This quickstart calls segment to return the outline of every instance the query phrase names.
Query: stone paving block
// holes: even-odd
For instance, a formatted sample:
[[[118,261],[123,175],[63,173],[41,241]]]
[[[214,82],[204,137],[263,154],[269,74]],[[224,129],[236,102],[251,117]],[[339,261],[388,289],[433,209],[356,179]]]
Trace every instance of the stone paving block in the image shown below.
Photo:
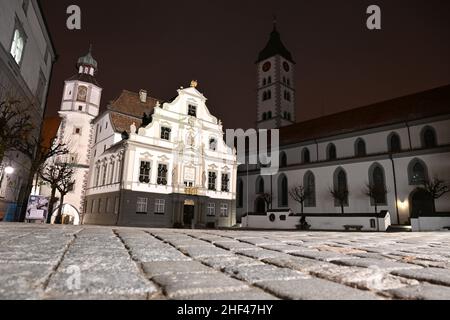
[[[203,257],[227,256],[232,256],[233,254],[232,252],[222,249],[216,247],[212,245],[203,245],[201,246],[183,247],[179,249],[181,252],[195,259],[197,259]]]
[[[308,273],[311,271],[316,270],[320,268],[330,266],[328,267],[334,266],[330,263],[323,261],[293,256],[287,256],[289,257],[277,258],[269,258],[261,260],[266,263],[281,267],[288,268],[306,273]]]
[[[276,245],[262,245],[261,248],[269,250],[278,251],[284,253],[304,252],[305,252],[305,248],[298,246],[278,244]]]
[[[247,243],[236,241],[217,241],[213,244],[221,248],[228,250],[235,251],[240,250],[238,251],[247,250],[254,250],[258,248],[254,245],[252,245]]]
[[[411,269],[392,271],[391,273],[395,275],[412,279],[415,279],[420,281],[424,281],[436,284],[450,286],[450,270],[446,269],[438,268],[427,268],[426,270],[422,269]]]
[[[146,274],[150,277],[161,275],[179,274],[188,273],[208,273],[217,272],[212,268],[206,266],[199,262],[195,261],[185,261],[181,263],[178,261],[159,261],[155,262],[147,262],[142,264],[143,269]]]
[[[242,290],[235,292],[223,292],[219,293],[199,294],[179,297],[182,299],[185,300],[220,300],[229,301],[236,300],[253,301],[278,300],[280,299],[268,293],[267,293],[260,289],[254,288],[246,290]]]
[[[203,257],[199,258],[200,261],[209,266],[213,268],[218,270],[222,270],[228,267],[239,266],[262,265],[264,264],[258,260],[257,260],[242,256],[230,256],[226,257]]]
[[[329,262],[342,259],[360,259],[357,257],[355,257],[348,255],[333,252],[323,251],[316,251],[318,252],[310,251],[306,251],[302,252],[298,252],[290,253],[293,255],[307,258],[314,259],[322,261]]]
[[[209,243],[204,241],[191,238],[187,239],[174,239],[168,240],[168,244],[169,243],[173,246],[179,249],[179,248],[197,246],[203,246],[210,245]]]
[[[254,245],[258,246],[267,245],[276,245],[280,243],[277,240],[264,238],[241,238],[240,241],[248,243]]]
[[[419,285],[418,281],[394,276],[380,269],[362,268],[357,267],[327,266],[311,270],[310,274],[328,280],[361,289],[375,291],[380,291],[400,288],[412,285]]]
[[[357,259],[343,259],[334,261],[334,263],[341,265],[361,267],[372,268],[378,268],[383,270],[387,272],[390,271],[404,269],[424,269],[417,265],[405,263],[398,262],[390,260],[380,260],[368,258],[359,258]]]
[[[103,270],[82,270],[80,274],[80,287],[73,286],[74,282],[71,281],[73,275],[73,271],[69,269],[61,268],[58,272],[52,275],[46,291],[47,295],[59,295],[63,294],[76,295],[134,295],[147,295],[156,293],[159,289],[152,282],[144,278],[139,272],[137,268],[119,271],[110,272]]]
[[[162,275],[154,277],[153,280],[161,286],[165,294],[170,298],[180,298],[183,296],[188,296],[198,294],[220,293],[223,292],[246,290],[250,287],[243,282],[231,278],[226,276],[221,273],[205,273],[201,274],[184,274]]]
[[[395,299],[415,300],[450,300],[450,287],[441,286],[430,284],[421,284],[421,285],[402,288],[401,289],[391,290],[387,291],[388,294],[392,295]]]
[[[232,276],[250,283],[253,284],[257,282],[263,281],[276,280],[292,280],[310,278],[307,274],[297,271],[285,268],[282,268],[269,265],[255,265],[253,266],[238,266],[228,267],[224,269],[224,273],[225,272]]]
[[[149,247],[150,248],[130,248],[130,252],[133,258],[134,259],[141,262],[165,261],[188,261],[192,260],[192,259],[183,254],[179,251],[174,248],[163,249],[157,248],[157,249]]]
[[[258,282],[255,285],[272,294],[283,299],[292,300],[378,300],[382,298],[373,293],[352,288],[344,285],[321,279],[312,278],[310,279],[305,279],[285,281],[272,281]]]
[[[53,266],[49,265],[35,264],[9,263],[0,263],[0,300],[31,300],[40,299],[43,294],[43,286],[46,280],[51,274],[53,271]]]
[[[280,258],[290,256],[287,254],[270,250],[260,249],[256,249],[254,250],[236,250],[235,252],[241,255],[255,259],[262,260],[262,259],[273,258]]]

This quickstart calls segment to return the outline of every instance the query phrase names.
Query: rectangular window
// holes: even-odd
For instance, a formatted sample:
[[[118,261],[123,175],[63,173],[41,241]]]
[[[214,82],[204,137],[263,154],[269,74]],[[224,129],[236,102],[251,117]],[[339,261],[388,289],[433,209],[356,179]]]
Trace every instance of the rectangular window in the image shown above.
[[[111,213],[111,200],[112,199],[108,198],[106,200],[106,213]]]
[[[102,186],[106,185],[107,169],[107,164],[105,164],[104,166],[103,164],[102,175]]]
[[[29,3],[30,0],[23,0],[22,7],[25,14],[26,15],[27,15]]]
[[[208,179],[208,189],[214,191],[216,190],[216,184],[217,176],[216,172],[209,172]]]
[[[192,105],[189,105],[188,108],[188,115],[194,117],[198,116],[197,115],[197,107]]]
[[[24,49],[26,38],[22,28],[20,25],[20,22],[16,21],[16,27],[14,31],[12,44],[11,45],[10,53],[13,58],[17,64],[18,65],[20,65],[22,61]]]
[[[97,208],[98,210],[97,205],[97,200],[95,199],[93,200],[92,201],[92,208],[91,206],[92,213],[98,213]]]
[[[97,166],[95,170],[96,170],[95,175],[95,187],[98,187],[99,186],[100,170],[100,166]]]
[[[156,199],[155,204],[155,214],[165,214],[165,200],[163,199]]]
[[[220,216],[223,217],[228,217],[228,204],[221,204],[220,212]]]
[[[137,200],[136,209],[136,213],[139,214],[147,214],[148,203],[148,199],[146,198],[138,197]]]
[[[36,92],[36,97],[40,105],[43,101],[44,100],[44,96],[46,84],[46,80],[44,75],[42,71],[40,71],[39,74],[39,78],[37,87]]]
[[[150,183],[150,177],[151,163],[147,161],[141,161],[140,167],[139,182],[144,183]]]
[[[170,139],[171,129],[167,127],[161,127],[161,139],[165,140],[170,141]]]
[[[160,185],[167,185],[167,170],[168,172],[167,165],[165,164],[159,164],[158,167],[158,173],[157,184]]]
[[[98,202],[98,213],[103,213],[103,203],[102,199],[99,199]]]
[[[112,184],[114,183],[115,166],[115,162],[112,162],[110,166],[111,169],[109,170],[111,171],[110,174],[110,179],[109,183]]]
[[[221,191],[224,192],[229,192],[229,175],[227,174],[222,174],[222,186]]]
[[[119,210],[120,198],[118,197],[115,198],[114,210],[114,214],[118,215],[117,214],[119,213]]]
[[[81,135],[81,128],[75,128],[74,130],[74,134]]]
[[[207,216],[215,216],[215,203],[209,203],[207,207]]]

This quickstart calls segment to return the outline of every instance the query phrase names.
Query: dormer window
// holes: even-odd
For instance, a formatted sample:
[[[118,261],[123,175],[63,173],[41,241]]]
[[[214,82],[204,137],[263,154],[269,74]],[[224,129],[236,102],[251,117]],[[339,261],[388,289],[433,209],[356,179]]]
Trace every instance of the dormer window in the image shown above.
[[[170,141],[170,139],[171,129],[167,127],[161,127],[161,139],[164,140]]]
[[[197,115],[197,107],[193,105],[189,105],[188,108],[188,115],[194,117],[198,116]]]

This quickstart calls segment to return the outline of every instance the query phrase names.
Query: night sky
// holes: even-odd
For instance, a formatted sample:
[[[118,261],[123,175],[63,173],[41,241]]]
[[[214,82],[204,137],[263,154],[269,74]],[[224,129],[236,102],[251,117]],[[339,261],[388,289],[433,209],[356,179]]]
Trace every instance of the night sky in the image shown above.
[[[208,106],[212,114],[223,120],[225,127],[238,128],[254,127],[256,102],[256,73],[255,62],[259,52],[267,43],[272,27],[272,15],[277,14],[278,27],[284,43],[296,60],[296,102],[297,120],[301,121],[444,85],[450,84],[450,1],[426,0],[421,1],[403,0],[392,1],[334,0],[269,1],[265,0],[214,1],[210,0],[183,1],[143,0],[111,1],[103,0],[41,0],[41,5],[59,58],[54,66],[46,115],[55,115],[60,105],[64,80],[76,73],[75,64],[78,57],[88,53],[89,43],[93,43],[93,55],[99,63],[98,81],[103,88],[102,107],[117,96],[122,89],[137,91],[142,88],[147,89],[150,96],[162,99],[173,98],[180,86],[187,87],[193,78],[199,81],[198,89],[208,98]],[[366,8],[372,4],[380,5],[382,12],[382,31],[369,31],[366,27]],[[80,5],[82,12],[82,31],[71,31],[66,28],[66,8],[72,4]]]

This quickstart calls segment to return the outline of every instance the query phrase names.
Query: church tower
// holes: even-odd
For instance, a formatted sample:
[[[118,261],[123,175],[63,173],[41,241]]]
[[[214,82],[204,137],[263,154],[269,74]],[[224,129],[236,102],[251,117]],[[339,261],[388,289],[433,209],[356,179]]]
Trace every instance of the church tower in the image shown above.
[[[65,205],[70,205],[81,215],[84,209],[84,200],[89,168],[90,158],[90,148],[92,144],[93,126],[92,121],[98,116],[101,98],[102,90],[95,77],[98,69],[97,61],[93,57],[90,50],[86,55],[79,58],[76,66],[77,70],[77,74],[65,81],[62,102],[59,114],[61,122],[58,133],[58,137],[59,141],[67,144],[70,153],[68,161],[73,162],[76,168],[75,179],[75,185],[72,192],[65,196]]]
[[[270,129],[283,127],[295,123],[295,106],[294,71],[295,63],[290,52],[286,48],[282,42],[280,34],[277,29],[276,21],[274,20],[273,30],[266,46],[260,53],[256,62],[257,72],[257,129]]]

